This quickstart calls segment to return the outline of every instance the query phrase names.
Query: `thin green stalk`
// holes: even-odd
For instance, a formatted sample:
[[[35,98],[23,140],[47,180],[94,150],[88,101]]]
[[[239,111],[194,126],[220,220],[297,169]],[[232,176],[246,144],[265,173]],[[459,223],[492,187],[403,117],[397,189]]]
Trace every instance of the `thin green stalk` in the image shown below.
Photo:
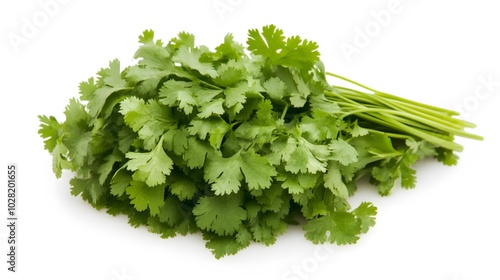
[[[349,115],[355,114],[363,112],[373,112],[384,113],[389,114],[388,118],[393,118],[397,115],[404,117],[410,122],[411,121],[412,125],[424,129],[433,130],[433,128],[457,135],[475,139],[477,138],[477,136],[466,132],[461,129],[464,127],[458,127],[453,124],[448,123],[444,123],[443,120],[434,118],[432,119],[418,115],[413,114],[403,111],[394,110],[378,108],[367,108],[360,104],[356,104],[355,107],[356,109],[345,113],[340,117],[343,118]],[[342,96],[339,95],[335,97],[339,97],[344,100],[349,100]],[[397,119],[402,120],[401,117]],[[352,99],[350,103],[353,103]]]
[[[381,131],[380,130],[370,129],[365,129],[371,133],[375,133],[382,134],[386,135],[391,138],[404,139],[412,139],[413,137],[409,135],[403,134],[394,133]]]
[[[404,106],[404,107],[413,112],[418,112],[422,114],[432,115],[433,116],[438,118],[442,118],[444,116],[448,121],[463,125],[464,128],[475,128],[476,126],[475,124],[467,121],[466,120],[456,119],[449,115],[443,115],[442,113],[438,113],[427,108],[422,108],[417,106],[417,105],[406,103],[401,103],[401,102],[397,100],[393,100],[393,103]]]
[[[344,114],[340,115],[343,118],[351,115],[355,115],[366,120],[371,121],[389,128],[408,133],[417,136],[430,142],[452,150],[461,151],[463,147],[453,141],[454,136],[459,136],[482,141],[483,137],[464,131],[466,127],[474,129],[475,125],[469,122],[454,118],[458,113],[454,111],[418,102],[375,90],[362,84],[342,76],[326,71],[326,75],[334,77],[365,89],[371,92],[370,93],[339,86],[332,86],[332,90],[325,93],[326,97],[335,102],[343,108]]]
[[[480,136],[463,131],[465,127],[473,126],[473,124],[454,119],[448,115],[434,114],[425,114],[418,111],[422,108],[415,109],[409,108],[401,108],[401,104],[397,105],[390,101],[375,95],[360,92],[350,89],[345,89],[340,87],[341,92],[345,90],[349,92],[349,98],[342,96],[347,94],[337,94],[328,91],[330,97],[340,97],[344,100],[350,99],[351,101],[356,100],[366,103],[373,104],[377,103],[393,109],[395,111],[386,111],[392,114],[404,116],[415,121],[423,123],[429,126],[434,127],[453,134],[472,139],[480,140],[484,139]],[[419,106],[418,103],[405,103],[405,105],[414,106]],[[425,108],[425,110],[430,110],[429,108]]]
[[[357,82],[347,78],[340,75],[329,72],[326,72],[326,75],[334,77],[348,82],[373,92],[374,95],[385,97],[387,99],[392,99],[400,101],[409,104],[415,105],[421,108],[426,108],[434,111],[446,113],[452,115],[457,115],[459,114],[455,111],[450,110],[438,107],[423,103],[418,102],[397,96],[391,94],[376,90]],[[364,94],[369,94],[368,92]],[[353,91],[355,90],[350,89]]]
[[[347,78],[330,72],[326,72],[325,74],[329,76],[330,76],[346,81],[350,83],[366,89],[370,91],[375,92],[375,90],[364,85]]]
[[[444,148],[459,152],[463,151],[463,146],[449,140],[444,139],[429,133],[416,129],[412,128],[400,123],[389,120],[381,120],[375,117],[369,115],[365,115],[364,118],[375,123],[380,124],[389,128],[399,131],[405,132]]]
[[[434,106],[427,104],[418,102],[401,97],[397,96],[387,93],[379,91],[374,91],[374,94],[386,98],[388,98],[404,102],[406,103],[415,105],[420,107],[427,108],[431,110],[446,113],[452,115],[459,115],[459,113],[458,112],[439,107]]]
[[[285,119],[287,111],[289,108],[288,102],[287,104],[286,102],[285,108],[284,108],[280,118],[282,121]]]
[[[406,115],[411,118],[414,115],[419,117],[418,121],[422,121],[423,119],[427,119],[435,123],[439,123],[444,126],[451,126],[461,130],[466,126],[459,120],[451,118],[451,117],[440,114],[433,114],[423,113],[419,111],[420,109],[415,110],[415,109],[405,107],[400,104],[395,104],[391,100],[386,100],[377,96],[369,94],[363,94],[365,98],[361,98],[362,102],[371,103],[375,103],[373,101],[377,102],[378,104],[383,105],[392,109],[404,112],[411,113],[411,115]],[[350,98],[355,99],[360,100],[360,98]]]

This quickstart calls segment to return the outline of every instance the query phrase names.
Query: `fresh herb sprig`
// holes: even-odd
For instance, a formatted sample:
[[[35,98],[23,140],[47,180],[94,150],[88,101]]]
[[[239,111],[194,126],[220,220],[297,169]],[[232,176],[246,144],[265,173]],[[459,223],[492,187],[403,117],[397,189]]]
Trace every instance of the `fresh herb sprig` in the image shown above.
[[[40,134],[44,140],[45,147],[52,155],[54,173],[60,178],[63,170],[73,171],[71,194],[82,198],[97,209],[106,209],[111,215],[126,214],[132,226],[144,226],[164,238],[201,231],[208,247],[217,258],[235,253],[255,241],[270,245],[292,224],[302,224],[306,238],[315,243],[353,244],[375,224],[376,207],[367,201],[352,209],[347,198],[356,192],[356,179],[367,175],[382,195],[388,195],[398,180],[403,188],[413,188],[416,184],[416,172],[411,166],[424,157],[433,157],[447,165],[455,165],[462,147],[453,140],[457,136],[480,140],[480,136],[466,132],[473,124],[456,118],[457,113],[377,91],[338,75],[325,71],[315,42],[303,40],[298,36],[285,37],[283,31],[270,24],[261,30],[250,29],[246,48],[233,40],[230,34],[213,50],[195,44],[194,35],[183,32],[166,43],[154,39],[153,31],[145,31],[139,38],[140,46],[135,55],[138,64],[122,69],[117,59],[80,85],[80,98],[71,99],[64,112],[66,119],[63,123],[50,116],[40,116]],[[332,85],[331,77],[346,81],[366,91]]]

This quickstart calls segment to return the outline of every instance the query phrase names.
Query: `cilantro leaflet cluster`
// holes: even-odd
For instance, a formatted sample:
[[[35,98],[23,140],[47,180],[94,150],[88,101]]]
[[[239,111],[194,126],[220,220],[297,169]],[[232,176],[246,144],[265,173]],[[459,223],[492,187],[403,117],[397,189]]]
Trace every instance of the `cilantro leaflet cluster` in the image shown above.
[[[80,196],[97,209],[105,209],[112,215],[125,214],[134,227],[143,226],[164,238],[201,231],[208,247],[217,258],[235,253],[256,241],[270,245],[292,224],[303,224],[306,238],[315,243],[353,244],[375,224],[376,207],[367,201],[352,209],[347,199],[356,192],[356,179],[369,175],[371,183],[377,186],[381,195],[388,195],[398,181],[404,189],[416,187],[416,171],[411,167],[423,157],[433,157],[448,165],[456,164],[456,152],[463,148],[453,141],[455,136],[482,139],[463,130],[474,124],[454,118],[455,112],[415,102],[374,90],[324,70],[316,43],[293,36],[287,38],[275,25],[267,25],[262,30],[250,29],[246,48],[235,41],[230,33],[213,51],[205,46],[196,46],[194,35],[183,32],[166,43],[154,39],[154,31],[145,31],[139,38],[140,46],[135,55],[138,64],[122,69],[119,60],[112,61],[94,77],[80,83],[80,99],[71,99],[64,113],[67,120],[60,122],[53,117],[41,116],[39,133],[52,157],[54,174],[59,178],[65,169],[73,172],[71,194]],[[364,92],[332,85],[327,77],[335,77],[362,87],[369,92]]]

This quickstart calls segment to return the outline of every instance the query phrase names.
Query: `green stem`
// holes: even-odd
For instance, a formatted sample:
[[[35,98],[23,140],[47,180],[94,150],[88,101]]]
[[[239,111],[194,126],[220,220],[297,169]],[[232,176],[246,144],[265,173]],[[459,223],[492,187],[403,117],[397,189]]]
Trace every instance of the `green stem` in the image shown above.
[[[375,133],[382,134],[386,135],[391,138],[404,139],[412,139],[412,137],[410,135],[402,134],[387,132],[382,131],[373,129],[368,129],[364,128],[368,131],[372,133]]]
[[[376,91],[364,85],[347,78],[330,72],[326,72],[325,74],[329,76],[331,76],[348,82],[352,84],[356,85],[373,92],[377,92]]]
[[[288,108],[289,110],[289,106],[288,102],[285,106],[285,108],[284,108],[280,118],[283,122],[286,115]]]
[[[348,95],[351,99],[360,101],[364,103],[374,104],[375,101],[379,105],[383,105],[392,109],[399,111],[410,113],[413,115],[439,123],[446,126],[452,126],[458,129],[462,129],[465,127],[469,127],[474,126],[473,124],[456,119],[444,114],[433,111],[427,108],[423,108],[419,107],[415,108],[416,104],[402,103],[382,98],[378,96],[371,94],[356,92],[351,89],[347,89],[349,93],[343,95]],[[344,88],[341,88],[341,92],[345,90]]]
[[[387,99],[391,99],[400,101],[409,104],[415,105],[421,108],[426,108],[432,110],[430,111],[435,111],[445,113],[450,115],[453,116],[459,115],[459,113],[455,111],[450,110],[434,106],[428,104],[422,103],[407,99],[380,91],[375,91],[374,94],[383,97]]]
[[[454,111],[422,103],[407,99],[387,93],[379,91],[376,90],[357,82],[347,78],[340,75],[329,72],[326,72],[326,75],[334,77],[348,82],[370,91],[377,95],[384,97],[387,99],[393,99],[401,101],[410,104],[416,105],[423,108],[427,108],[432,110],[435,111],[441,112],[453,115],[458,115],[458,113]]]
[[[327,71],[326,75],[334,77],[360,87],[371,92],[369,93],[339,86],[332,86],[330,91],[325,92],[325,96],[342,108],[343,114],[339,117],[344,118],[350,115],[356,116],[394,130],[405,132],[446,148],[457,151],[462,151],[462,146],[454,142],[453,143],[454,135],[477,140],[483,140],[483,137],[470,133],[466,132],[464,128],[475,128],[474,124],[469,122],[454,118],[458,113],[454,111],[445,109],[396,96],[383,92],[378,91],[347,78]]]
[[[405,132],[418,137],[429,142],[442,147],[448,149],[460,152],[464,149],[462,146],[454,142],[450,141],[418,129],[413,128],[397,122],[390,120],[381,120],[376,117],[368,115],[364,115],[363,118],[373,122],[395,130]]]

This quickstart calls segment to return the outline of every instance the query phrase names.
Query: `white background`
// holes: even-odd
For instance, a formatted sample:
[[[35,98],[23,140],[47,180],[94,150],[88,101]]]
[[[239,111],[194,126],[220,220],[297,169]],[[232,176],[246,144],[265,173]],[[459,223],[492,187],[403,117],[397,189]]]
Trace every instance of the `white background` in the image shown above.
[[[217,0],[193,1],[59,1],[48,10],[41,7],[50,0],[2,1],[0,5],[0,74],[1,168],[0,235],[0,279],[78,279],[109,280],[204,279],[314,279],[455,280],[500,279],[500,212],[499,207],[500,185],[498,181],[500,94],[500,9],[497,1],[443,1],[417,0],[323,1]],[[452,109],[465,104],[465,117],[479,126],[473,131],[484,136],[484,142],[458,140],[466,147],[457,166],[445,167],[431,160],[418,163],[418,188],[408,191],[396,188],[390,197],[379,198],[374,188],[363,182],[358,194],[351,199],[353,207],[366,200],[374,202],[379,208],[377,223],[356,245],[322,247],[306,241],[300,228],[292,228],[271,247],[255,244],[233,256],[215,260],[198,234],[164,240],[142,228],[134,229],[121,217],[116,218],[93,209],[79,198],[70,195],[67,173],[58,181],[52,173],[51,159],[38,135],[38,114],[54,115],[63,121],[63,111],[70,98],[78,96],[78,83],[92,76],[114,58],[119,58],[124,66],[133,63],[132,57],[138,46],[137,38],[144,29],[154,29],[157,37],[167,41],[181,31],[195,33],[198,43],[214,48],[229,31],[243,44],[248,28],[258,28],[273,22],[288,35],[299,35],[319,43],[322,58],[328,70],[351,78],[372,87],[412,99]],[[6,261],[6,165],[15,162],[19,168],[18,206],[18,273],[8,273]],[[358,52],[345,56],[341,46],[351,45]],[[487,91],[480,79],[491,79],[495,84]],[[374,19],[389,10],[390,17],[378,22]],[[27,27],[32,22],[36,29]]]

